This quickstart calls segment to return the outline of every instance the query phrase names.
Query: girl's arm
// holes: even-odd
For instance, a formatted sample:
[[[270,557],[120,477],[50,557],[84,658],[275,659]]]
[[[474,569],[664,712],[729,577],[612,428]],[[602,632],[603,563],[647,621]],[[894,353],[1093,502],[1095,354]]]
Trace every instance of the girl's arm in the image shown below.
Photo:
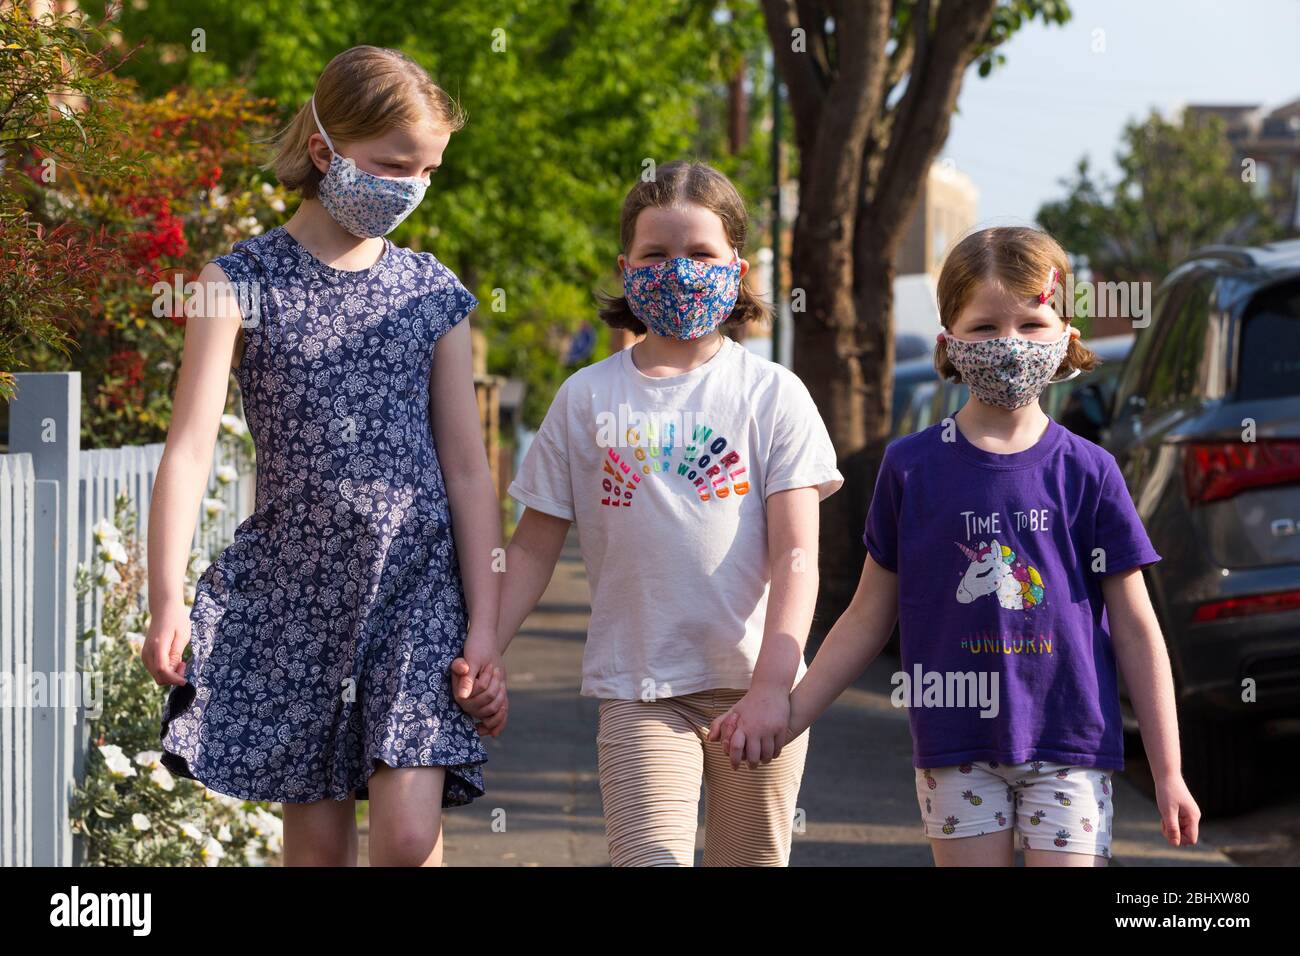
[[[535,608],[551,579],[570,526],[569,520],[526,507],[508,547],[506,557],[506,584],[504,590],[498,631],[499,651],[504,653],[527,617]]]
[[[751,767],[778,757],[789,716],[789,698],[811,625],[819,587],[818,544],[820,495],[816,486],[805,486],[772,493],[766,498],[768,550],[771,576],[764,634],[748,693],[731,709],[739,721],[727,744],[734,768],[744,759]]]
[[[532,612],[550,580],[570,524],[568,520],[526,508],[505,555],[505,579],[502,583],[498,630],[494,638],[498,663],[526,616]],[[504,665],[499,662],[490,680],[476,680],[468,662],[462,657],[452,663],[453,678],[457,684],[457,698],[462,708],[480,723],[479,734],[486,736],[500,736],[509,717]]]
[[[834,624],[817,653],[808,671],[791,695],[789,737],[794,738],[803,733],[864,670],[888,642],[898,616],[898,575],[884,568],[869,555],[865,560],[858,587],[849,606]]]
[[[226,403],[234,345],[241,322],[241,312],[223,269],[209,262],[196,279],[201,294],[194,301],[199,308],[187,319],[178,381],[166,441],[151,494],[147,544],[148,594],[151,623],[142,652],[142,663],[158,684],[185,684],[184,665],[181,656],[190,639],[189,611],[184,599],[184,581],[201,500],[208,480],[221,417]]]
[[[468,630],[463,656],[469,667],[458,683],[457,700],[468,696],[474,680],[488,681],[493,675],[483,671],[500,666],[496,637],[500,598],[500,575],[495,573],[494,560],[502,539],[500,509],[487,458],[473,376],[470,324],[467,317],[443,335],[434,348],[429,385],[431,426],[448,495],[454,537],[467,604]]]
[[[1102,588],[1117,662],[1136,714],[1155,785],[1163,832],[1172,845],[1197,842],[1200,812],[1182,777],[1174,688],[1167,651],[1140,569],[1134,568],[1102,578]]]

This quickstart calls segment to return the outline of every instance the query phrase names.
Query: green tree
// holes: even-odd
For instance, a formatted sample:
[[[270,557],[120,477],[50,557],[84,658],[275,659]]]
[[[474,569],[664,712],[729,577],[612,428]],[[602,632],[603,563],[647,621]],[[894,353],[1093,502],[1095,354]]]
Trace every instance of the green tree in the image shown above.
[[[1196,247],[1216,243],[1257,243],[1282,236],[1282,228],[1271,218],[1266,200],[1255,193],[1254,184],[1244,181],[1220,118],[1213,116],[1194,122],[1170,122],[1154,112],[1143,122],[1130,122],[1124,129],[1116,159],[1121,175],[1111,182],[1095,178],[1086,157],[1079,159],[1074,178],[1061,181],[1068,195],[1040,207],[1037,221],[1060,240],[1067,250],[1101,278],[1158,282]]]

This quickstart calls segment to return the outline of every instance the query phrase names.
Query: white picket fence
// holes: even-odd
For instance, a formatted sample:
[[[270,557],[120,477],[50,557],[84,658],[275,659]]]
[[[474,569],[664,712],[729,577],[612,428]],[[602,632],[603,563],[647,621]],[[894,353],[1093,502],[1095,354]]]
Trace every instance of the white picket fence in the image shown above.
[[[80,601],[76,595],[76,566],[90,564],[95,549],[94,526],[102,519],[113,520],[118,496],[126,493],[136,515],[136,530],[142,547],[147,540],[149,500],[163,448],[161,444],[81,451],[80,446],[80,374],[75,372],[17,374],[18,395],[10,407],[9,454],[0,456],[0,678],[8,682],[7,698],[0,707],[0,866],[74,865],[82,854],[69,828],[68,801],[81,774],[88,741],[88,726],[79,700],[56,696],[55,688],[72,689],[78,685],[78,637],[97,633],[103,609],[101,593],[93,587]],[[230,461],[240,472],[237,480],[223,485],[215,474],[224,463],[219,443],[206,496],[224,501],[225,509],[205,530],[197,520],[193,546],[207,557],[233,538],[234,530],[254,507],[255,479],[252,469]],[[34,677],[49,688],[47,706],[29,706],[27,690]]]

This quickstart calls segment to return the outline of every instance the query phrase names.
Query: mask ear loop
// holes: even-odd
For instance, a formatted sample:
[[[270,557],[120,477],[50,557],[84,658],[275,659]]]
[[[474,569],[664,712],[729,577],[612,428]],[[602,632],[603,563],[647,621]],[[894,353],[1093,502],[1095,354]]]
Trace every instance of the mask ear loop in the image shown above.
[[[1077,377],[1083,373],[1081,369],[1075,368],[1068,376],[1061,378],[1051,378],[1047,383],[1048,385],[1061,383],[1069,381]],[[1066,337],[1071,337],[1071,327],[1067,326],[1065,333]],[[1068,344],[1067,351],[1068,353]]]
[[[339,155],[335,149],[330,138],[323,128],[318,116],[314,102],[314,93],[311,98],[311,106],[315,122],[319,131],[327,143],[333,155]]]

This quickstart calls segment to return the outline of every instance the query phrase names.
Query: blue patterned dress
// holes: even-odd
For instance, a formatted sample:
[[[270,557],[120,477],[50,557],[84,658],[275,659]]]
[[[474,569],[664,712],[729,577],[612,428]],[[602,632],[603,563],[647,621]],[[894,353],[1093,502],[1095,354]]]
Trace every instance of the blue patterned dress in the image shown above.
[[[482,794],[485,750],[471,718],[453,700],[448,669],[463,648],[468,619],[444,482],[429,423],[429,379],[434,343],[477,305],[477,299],[433,255],[399,248],[386,239],[382,258],[366,271],[335,270],[316,259],[281,226],[241,242],[215,261],[248,298],[242,299],[244,350],[236,374],[257,456],[255,511],[238,527],[233,541],[199,577],[191,618],[192,641],[186,683],[170,689],[164,706],[161,735],[164,767],[232,797],[283,802],[368,797],[367,781],[378,759],[392,766],[446,766],[443,806],[464,805]]]

